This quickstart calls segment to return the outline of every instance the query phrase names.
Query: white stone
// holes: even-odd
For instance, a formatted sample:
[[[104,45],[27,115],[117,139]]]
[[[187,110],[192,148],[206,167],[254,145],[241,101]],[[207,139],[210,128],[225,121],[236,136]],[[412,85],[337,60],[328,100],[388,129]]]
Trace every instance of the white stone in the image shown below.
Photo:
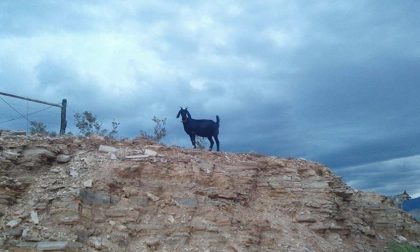
[[[79,174],[78,173],[75,169],[71,168],[69,173],[70,175],[70,176],[74,177],[78,177]]]
[[[93,181],[94,180],[90,179],[83,182],[84,187],[89,188],[91,188],[93,183]]]
[[[110,153],[114,153],[118,151],[118,149],[114,147],[105,145],[100,145],[99,147],[99,151],[102,152]]]
[[[61,170],[57,168],[53,168],[49,170],[54,173],[59,173],[60,171]]]
[[[59,163],[66,163],[70,161],[71,157],[72,156],[61,154],[56,157],[56,161]]]
[[[48,150],[43,148],[37,147],[38,148],[33,148],[27,149],[23,151],[23,154],[26,159],[30,159],[38,157],[45,157],[53,159],[57,156],[52,152]]]
[[[38,225],[36,224],[39,224],[39,220],[38,215],[36,211],[31,211],[30,216],[31,216],[31,220],[34,224]]]
[[[2,154],[4,158],[5,158],[12,161],[16,161],[18,159],[19,155],[20,154],[10,151],[4,151]]]
[[[145,149],[144,152],[145,155],[150,156],[157,156],[158,154],[156,151],[148,149]]]
[[[398,235],[397,238],[399,242],[407,242],[407,238],[403,237],[405,236]]]
[[[58,250],[63,250],[67,248],[68,244],[68,242],[66,241],[41,241],[43,242],[38,242],[37,246],[37,250],[41,251]]]
[[[130,155],[125,157],[125,159],[134,159],[132,160],[139,159],[143,159],[149,157],[149,155],[142,154],[140,155]]]
[[[149,193],[146,193],[147,197],[153,201],[155,201],[155,202],[159,200],[160,198],[151,193],[147,192]]]
[[[10,221],[5,225],[12,228],[13,228],[17,226],[21,223],[22,220],[20,219],[15,219]]]
[[[117,226],[117,229],[120,231],[126,231],[127,229],[128,228],[124,225],[121,224]]]

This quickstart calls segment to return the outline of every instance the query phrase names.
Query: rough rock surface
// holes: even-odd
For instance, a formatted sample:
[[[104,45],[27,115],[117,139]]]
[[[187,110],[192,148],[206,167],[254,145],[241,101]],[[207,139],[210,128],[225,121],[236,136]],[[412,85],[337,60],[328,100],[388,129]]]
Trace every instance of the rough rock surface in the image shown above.
[[[97,137],[84,139],[28,137],[4,132],[0,137],[0,250],[11,251],[231,251],[384,251],[388,241],[405,239],[413,244],[420,243],[420,225],[410,216],[388,203],[387,198],[376,194],[356,191],[347,186],[327,168],[319,164],[303,160],[283,159],[252,154],[238,154],[198,151],[164,146],[142,140],[112,141]]]

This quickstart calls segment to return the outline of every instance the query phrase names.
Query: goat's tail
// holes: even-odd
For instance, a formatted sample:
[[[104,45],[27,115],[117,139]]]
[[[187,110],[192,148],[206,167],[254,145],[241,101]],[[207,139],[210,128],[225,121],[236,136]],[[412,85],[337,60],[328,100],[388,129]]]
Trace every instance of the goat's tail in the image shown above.
[[[218,128],[220,124],[220,120],[218,115],[216,115],[216,116],[217,121],[216,121]]]

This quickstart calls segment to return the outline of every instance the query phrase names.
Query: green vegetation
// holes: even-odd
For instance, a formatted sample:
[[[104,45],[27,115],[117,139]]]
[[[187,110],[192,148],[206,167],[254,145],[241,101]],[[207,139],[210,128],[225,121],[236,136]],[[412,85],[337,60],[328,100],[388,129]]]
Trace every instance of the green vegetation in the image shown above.
[[[35,121],[30,121],[30,126],[29,130],[30,134],[34,135],[35,134],[46,136],[56,137],[57,135],[57,133],[53,131],[49,132],[48,130],[47,132],[47,127],[43,122]]]
[[[38,134],[47,135],[48,133],[46,129],[47,127],[44,123],[36,121],[30,121],[30,134]]]
[[[160,119],[155,116],[152,119],[155,123],[153,134],[148,134],[148,133],[144,131],[140,131],[140,136],[141,138],[150,139],[158,142],[164,138],[167,134],[166,127],[165,129],[166,123],[167,118],[161,119]]]
[[[121,124],[117,122],[116,123],[115,118],[112,122],[112,129],[108,134],[108,130],[102,128],[102,123],[97,120],[96,116],[92,113],[88,111],[84,111],[82,114],[76,113],[74,116],[75,121],[75,125],[79,130],[79,134],[83,135],[84,136],[89,136],[93,134],[96,134],[101,136],[105,136],[109,137],[113,139],[115,138],[118,132],[118,126]]]
[[[417,248],[407,243],[399,243],[395,241],[392,241],[388,243],[389,251],[394,252],[420,252],[420,248]]]

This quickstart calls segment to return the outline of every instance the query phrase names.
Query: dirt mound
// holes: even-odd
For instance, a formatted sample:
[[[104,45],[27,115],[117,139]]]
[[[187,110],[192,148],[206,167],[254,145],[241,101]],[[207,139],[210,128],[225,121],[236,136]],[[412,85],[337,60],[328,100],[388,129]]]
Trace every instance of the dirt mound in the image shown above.
[[[2,133],[0,141],[0,249],[13,251],[233,251],[383,251],[388,241],[395,239],[406,240],[414,245],[418,245],[420,234],[420,225],[410,216],[389,204],[385,197],[371,193],[358,192],[348,187],[327,168],[319,164],[303,160],[283,159],[258,155],[222,153],[188,150],[176,147],[168,147],[140,140],[112,141],[97,137],[83,139],[30,137]]]

